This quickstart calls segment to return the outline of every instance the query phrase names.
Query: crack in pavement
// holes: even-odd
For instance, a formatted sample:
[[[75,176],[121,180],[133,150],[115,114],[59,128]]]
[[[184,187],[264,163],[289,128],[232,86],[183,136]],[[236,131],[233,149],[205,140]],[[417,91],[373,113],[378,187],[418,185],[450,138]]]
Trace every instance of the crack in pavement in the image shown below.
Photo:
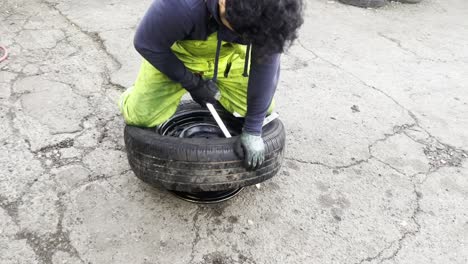
[[[286,160],[294,161],[305,164],[318,165],[323,166],[329,169],[334,169],[336,170],[341,169],[345,169],[353,167],[364,163],[368,163],[370,159],[375,158],[372,154],[372,149],[377,143],[383,142],[396,135],[401,134],[406,130],[416,126],[416,124],[402,124],[404,125],[395,126],[393,129],[393,133],[389,134],[384,134],[384,137],[376,140],[367,146],[369,155],[366,159],[362,159],[349,164],[343,165],[332,165],[320,162],[303,160],[296,158],[289,157],[285,157]]]
[[[6,198],[0,196],[0,208],[4,209],[16,225],[18,226],[19,230],[14,236],[14,240],[26,240],[26,242],[31,248],[35,254],[36,258],[42,263],[48,264],[52,264],[53,255],[58,251],[63,251],[80,259],[82,263],[86,263],[81,258],[78,252],[71,243],[69,232],[64,230],[63,225],[63,220],[65,212],[65,205],[62,200],[63,194],[58,193],[58,199],[55,204],[59,217],[55,232],[39,235],[35,232],[26,230],[20,226],[19,213],[19,207],[28,191],[36,184],[41,176],[50,175],[51,167],[46,165],[43,159],[39,158],[41,166],[44,170],[42,174],[38,176],[32,181],[26,184],[18,198],[8,203]]]
[[[191,253],[190,255],[190,259],[188,263],[190,264],[194,263],[195,255],[195,249],[200,240],[201,240],[200,235],[200,226],[198,225],[198,221],[199,215],[201,211],[203,208],[202,206],[198,206],[196,210],[192,219],[193,224],[191,229],[195,231],[195,237],[192,243]]]
[[[352,77],[363,85],[373,90],[377,91],[392,101],[407,112],[419,127],[419,121],[413,113],[408,109],[402,105],[395,99],[385,92],[378,88],[367,83],[355,74],[344,69],[342,67],[335,63],[331,61],[320,56],[312,50],[307,48],[298,40],[301,46],[302,46],[308,51],[321,60],[327,63],[333,67],[346,74]]]
[[[395,241],[393,241],[386,247],[382,250],[378,252],[375,256],[369,257],[365,257],[367,258],[362,259],[358,262],[354,263],[357,264],[361,264],[365,262],[370,262],[376,259],[379,259],[385,251],[389,249],[394,245]]]
[[[14,240],[26,240],[26,242],[34,252],[39,261],[46,264],[52,264],[52,258],[55,253],[60,250],[68,253],[80,259],[82,263],[85,263],[71,243],[69,232],[63,230],[63,221],[65,209],[65,204],[61,201],[62,198],[59,194],[59,199],[56,203],[59,214],[59,219],[55,233],[48,233],[43,235],[39,235],[34,232],[26,231],[21,229],[19,223],[18,208],[22,198],[26,194],[24,193],[16,200],[8,203],[6,198],[0,196],[0,208],[6,211],[7,214],[20,230],[14,235]]]
[[[65,210],[65,205],[62,200],[62,196],[59,195],[59,200],[55,203],[58,208],[59,216],[59,220],[55,232],[39,236],[33,232],[28,232],[23,230],[16,234],[15,238],[19,240],[20,239],[26,239],[27,244],[31,247],[37,257],[42,263],[49,264],[53,264],[52,260],[53,256],[57,251],[61,251],[66,252],[75,257],[79,259],[81,263],[85,263],[77,250],[72,244],[70,238],[70,234],[68,231],[64,231],[63,226],[63,221]]]
[[[399,253],[403,247],[403,243],[408,239],[417,235],[421,231],[421,226],[417,219],[419,214],[423,212],[420,205],[422,195],[420,191],[418,191],[418,186],[422,185],[429,176],[431,174],[438,171],[442,168],[446,167],[450,167],[449,165],[432,167],[427,171],[423,173],[425,176],[425,180],[419,183],[414,182],[414,177],[420,174],[420,172],[410,175],[406,174],[400,170],[374,157],[376,160],[389,167],[398,173],[409,177],[413,182],[413,192],[415,197],[414,202],[415,206],[412,214],[410,218],[412,220],[416,227],[414,230],[409,230],[403,233],[401,237],[397,240],[391,242],[391,244],[380,251],[375,255],[371,257],[366,257],[357,263],[361,264],[365,262],[370,262],[376,260],[380,260],[379,263],[382,263],[387,260],[391,260],[395,258]],[[388,249],[392,248],[395,243],[398,243],[396,248],[389,256],[381,258],[382,256]],[[427,146],[430,143],[419,140],[420,141],[414,141]],[[461,165],[461,160],[458,163],[454,165],[452,163],[452,167],[457,167]],[[463,152],[464,156],[463,160],[467,158],[468,156],[465,151]],[[414,139],[407,135],[410,139]],[[405,131],[402,132],[406,135]],[[440,142],[436,143],[444,144]]]
[[[36,151],[32,151],[32,153],[36,154],[40,152],[48,152],[48,151],[57,149],[66,148],[72,147],[74,144],[74,139],[72,138],[67,138],[57,143],[45,146]]]
[[[65,252],[78,259],[83,263],[85,262],[80,255],[79,251],[72,245],[70,237],[70,232],[64,230],[63,221],[65,216],[66,206],[63,199],[66,197],[67,193],[62,191],[57,193],[58,199],[55,204],[59,216],[57,225],[54,233],[47,233],[43,235],[39,235],[34,232],[25,230],[21,228],[13,238],[17,240],[25,239],[27,244],[31,247],[39,261],[46,264],[52,264],[52,259],[55,253],[59,251]],[[0,196],[0,208],[4,209],[16,225],[19,227],[19,220],[18,211],[19,205],[29,189],[38,182],[37,179],[27,184],[27,185],[17,200],[11,202],[7,202],[7,199]],[[74,187],[70,191],[96,181],[104,181],[117,175],[112,175],[110,176],[100,176],[94,177]],[[52,167],[51,166],[41,165],[46,170],[40,175],[52,175],[51,171]],[[118,174],[122,175],[132,170],[128,169]],[[50,147],[46,149],[49,151],[54,149]],[[41,157],[40,159],[41,163],[44,163]],[[78,164],[82,165],[81,160]]]
[[[402,109],[406,111],[410,117],[414,120],[415,126],[421,129],[433,138],[439,142],[443,142],[441,140],[434,136],[428,131],[420,125],[420,122],[416,115],[410,110],[397,101],[397,100],[384,91],[374,86],[369,84],[355,74],[343,68],[339,65],[331,61],[320,56],[312,50],[306,47],[302,44],[300,40],[296,40],[301,46],[319,59],[327,63],[333,67],[346,74],[352,77],[366,87],[367,87],[380,93],[392,101]],[[463,152],[468,153],[468,150],[462,150]]]
[[[371,262],[380,259],[380,263],[386,260],[389,260],[395,258],[403,247],[403,242],[410,237],[414,236],[420,232],[420,225],[417,219],[417,215],[421,213],[420,203],[421,195],[417,190],[417,184],[413,182],[414,204],[416,205],[410,218],[416,226],[416,230],[410,230],[403,233],[400,238],[391,242],[376,254],[362,259],[355,264],[361,264],[365,262]],[[413,175],[408,175],[402,171],[372,155],[372,149],[378,142],[383,142],[396,135],[401,134],[405,134],[406,130],[416,127],[416,124],[405,124],[400,126],[395,126],[393,134],[386,134],[384,138],[376,140],[372,144],[368,145],[369,154],[369,158],[354,163],[342,166],[332,166],[318,162],[309,162],[300,160],[293,158],[286,158],[284,159],[310,164],[323,166],[332,169],[338,169],[349,168],[364,163],[368,162],[373,159],[387,166],[400,174],[408,177],[411,179],[420,174],[419,172]],[[396,249],[387,257],[383,257],[385,252],[393,248],[396,243],[397,245]],[[432,171],[426,171],[426,176]]]
[[[416,58],[420,60],[433,62],[438,63],[442,63],[459,62],[459,60],[455,59],[449,60],[435,59],[431,59],[433,58],[423,56],[412,50],[402,45],[401,40],[394,38],[388,36],[381,32],[377,32],[377,35],[397,45],[397,47],[406,52],[411,54]]]
[[[422,196],[420,192],[418,192],[418,188],[417,184],[413,182],[414,203],[416,205],[410,218],[416,226],[416,230],[410,230],[403,233],[401,237],[397,240],[390,242],[390,244],[381,250],[377,254],[362,259],[355,264],[361,264],[365,262],[369,262],[380,259],[380,263],[386,260],[389,260],[395,258],[403,247],[403,242],[410,237],[414,236],[420,232],[421,227],[417,219],[417,217],[422,211],[420,207],[420,200]],[[361,161],[356,164],[352,164],[345,166],[337,166],[333,167],[322,163],[316,162],[306,162],[291,158],[286,158],[287,160],[291,160],[315,165],[319,165],[324,166],[330,169],[334,169],[349,168],[358,165],[358,164],[368,162],[373,159],[385,165],[392,169],[399,174],[407,176],[411,179],[420,173],[409,175],[389,164],[379,159],[371,154],[369,158]],[[373,144],[369,145],[369,149],[371,149],[372,145],[378,142],[382,142],[394,135],[404,133],[404,129],[397,132],[387,136],[383,139],[376,140]],[[383,257],[384,253],[393,247],[397,242],[397,248],[387,257]],[[427,171],[425,174],[426,176],[434,171]],[[408,128],[413,127],[414,125],[405,127]]]
[[[106,83],[117,88],[120,90],[125,90],[126,88],[119,84],[112,82],[110,76],[112,72],[117,71],[122,67],[122,65],[115,56],[111,54],[107,48],[104,43],[105,42],[100,36],[99,32],[93,32],[87,31],[81,28],[64,14],[59,8],[57,8],[58,3],[52,3],[45,0],[39,1],[44,4],[51,9],[55,10],[58,14],[72,26],[82,33],[87,36],[95,42],[99,48],[101,50],[111,59],[116,66],[116,70],[112,71],[108,68],[103,77],[108,82]]]
[[[436,170],[442,167],[460,167],[464,160],[468,158],[468,151],[458,148],[442,142],[428,133],[429,138],[425,139],[419,139],[405,131],[404,134],[409,138],[415,142],[424,145],[424,153],[429,160],[429,164],[431,167],[430,171]]]
[[[18,200],[22,198],[20,198],[17,200],[9,202],[7,198],[1,195],[0,196],[0,208],[1,208],[6,211],[7,215],[12,219],[15,224],[19,227],[18,214],[19,201]]]
[[[41,235],[33,231],[28,230],[20,227],[20,206],[29,190],[35,185],[42,176],[52,175],[51,170],[57,165],[63,165],[56,160],[61,158],[57,150],[64,148],[69,148],[73,146],[77,137],[85,132],[84,130],[77,133],[56,133],[59,134],[73,134],[74,137],[65,139],[58,142],[44,146],[35,151],[31,151],[31,143],[26,135],[21,134],[19,129],[15,123],[17,107],[15,105],[23,93],[14,93],[14,84],[18,81],[28,76],[24,70],[25,66],[32,63],[40,63],[33,58],[38,55],[49,57],[56,56],[53,52],[54,48],[64,44],[70,44],[74,49],[72,55],[82,51],[80,46],[75,46],[70,43],[70,33],[64,29],[55,29],[63,33],[64,37],[60,37],[51,48],[44,48],[43,51],[33,54],[26,54],[21,61],[13,58],[1,66],[2,71],[15,72],[16,76],[8,82],[8,99],[4,101],[9,103],[4,105],[8,110],[6,114],[8,125],[11,129],[13,136],[5,138],[2,142],[17,135],[19,140],[24,140],[26,143],[24,151],[31,153],[35,160],[39,160],[42,173],[29,182],[21,189],[18,197],[13,202],[5,197],[0,196],[0,206],[18,227],[18,232],[11,238],[18,240],[25,240],[34,253],[35,257],[41,263],[52,263],[53,257],[56,252],[61,251],[68,253],[71,256],[79,259],[81,263],[85,263],[78,251],[71,243],[70,232],[66,230],[63,224],[66,208],[66,203],[63,199],[65,194],[61,192],[55,193],[59,198],[52,210],[57,210],[58,216],[58,221],[57,226],[53,228],[52,232]],[[92,33],[77,30],[77,34],[83,33],[97,43],[99,50],[103,50],[114,63],[120,67],[120,63],[106,51],[103,42],[96,34],[93,39]],[[24,27],[33,16],[31,15],[21,19],[21,28],[15,33],[11,33],[15,39],[21,32],[26,30]],[[101,143],[106,135],[107,124],[112,121],[114,117],[99,122],[104,130],[100,139]],[[110,84],[109,70],[106,66],[104,75]],[[65,84],[73,89],[73,84],[58,80],[53,81]],[[82,118],[80,127],[83,128],[83,123],[91,114]],[[89,180],[105,180],[110,177],[99,177]],[[83,157],[82,155],[76,163],[86,167],[81,160]],[[15,42],[18,45],[17,54],[23,49],[20,44]],[[74,26],[66,17],[54,8],[58,12],[69,22]],[[46,5],[51,9],[54,5]],[[89,98],[82,96],[84,99],[89,100]],[[93,150],[93,148],[81,148]],[[37,29],[26,29],[31,31]],[[39,72],[43,72],[39,68]],[[129,172],[127,170],[122,173]]]
[[[415,52],[407,48],[402,45],[401,41],[395,38],[390,37],[381,32],[378,32],[377,35],[397,45],[397,47],[406,52],[411,54],[418,59],[423,60],[425,60],[433,62],[437,62],[448,63],[448,61],[438,59],[436,60],[422,56]]]
[[[384,261],[394,259],[398,255],[401,250],[403,246],[403,242],[407,239],[416,235],[420,232],[421,227],[417,219],[417,215],[421,213],[420,204],[420,200],[421,196],[416,190],[416,184],[413,185],[416,199],[415,200],[416,207],[415,207],[411,216],[410,217],[416,226],[416,229],[414,230],[404,232],[402,236],[398,239],[392,242],[387,246],[376,254],[376,255],[362,259],[355,264],[361,264],[365,262],[371,262],[375,260],[379,260],[378,264],[379,263],[383,263]],[[381,258],[385,252],[393,247],[397,243],[397,247],[389,256]]]
[[[292,161],[304,164],[317,165],[325,167],[329,169],[334,169],[334,170],[350,168],[368,162],[370,157],[367,159],[359,160],[355,162],[349,164],[343,165],[330,165],[325,163],[314,161],[309,161],[296,158],[289,157],[285,157],[285,161],[286,160]]]
[[[415,229],[403,232],[400,238],[391,242],[376,254],[362,259],[355,264],[360,264],[377,260],[381,263],[384,261],[394,259],[399,253],[403,247],[403,243],[408,239],[417,235],[421,231],[421,226],[417,218],[422,211],[420,206],[421,194],[418,190],[418,184],[413,180],[415,176],[421,174],[421,171],[412,175],[408,175],[404,172],[388,163],[383,161],[372,154],[372,149],[378,142],[383,142],[396,135],[403,134],[417,143],[424,145],[425,147],[424,153],[428,156],[428,149],[433,146],[431,143],[426,140],[419,140],[407,134],[409,129],[416,128],[420,128],[416,123],[411,124],[405,124],[393,127],[394,132],[390,134],[386,134],[384,138],[378,139],[368,146],[369,156],[367,159],[361,160],[347,165],[339,166],[332,166],[319,162],[311,162],[293,158],[286,158],[284,159],[308,164],[324,166],[329,169],[338,169],[349,168],[364,163],[368,162],[373,159],[392,169],[399,174],[407,176],[413,181],[414,207],[412,214],[410,218],[416,227]],[[433,166],[425,172],[423,172],[427,179],[428,175],[444,167],[454,167],[461,166],[462,162],[468,157],[468,153],[466,151],[454,148],[439,141],[427,132],[431,140],[435,140],[437,144],[444,146],[438,150],[448,149],[452,153],[456,152],[460,155],[455,156],[455,162],[447,162],[438,166]],[[391,249],[393,249],[396,244],[396,248],[390,254],[384,257],[384,254]]]
[[[415,205],[412,214],[410,218],[417,228],[413,230],[404,231],[400,238],[389,243],[389,245],[385,247],[376,254],[375,255],[364,258],[354,264],[361,264],[365,262],[369,263],[375,260],[379,260],[379,264],[386,260],[390,260],[394,258],[398,255],[401,250],[403,246],[403,242],[411,237],[415,237],[419,232],[420,234],[421,226],[417,218],[422,211],[420,207],[420,201],[422,196],[418,189],[417,183],[413,182],[413,193],[415,198],[413,204]],[[404,173],[390,165],[377,159],[376,160],[378,161],[394,170],[398,173],[406,176],[412,179],[420,173],[417,173],[412,175],[408,175]],[[383,257],[384,253],[394,247],[396,242],[397,246],[387,257]],[[426,176],[428,172],[427,171]]]
[[[389,167],[400,174],[408,176],[401,170],[396,168],[390,164],[386,162],[385,162],[378,158],[372,155],[371,158],[372,159],[373,159]]]
[[[301,39],[298,39],[296,40],[299,45],[304,49],[309,52],[313,55],[314,55],[314,58],[319,58],[323,60],[323,58],[320,58],[315,52],[304,45],[300,40]]]

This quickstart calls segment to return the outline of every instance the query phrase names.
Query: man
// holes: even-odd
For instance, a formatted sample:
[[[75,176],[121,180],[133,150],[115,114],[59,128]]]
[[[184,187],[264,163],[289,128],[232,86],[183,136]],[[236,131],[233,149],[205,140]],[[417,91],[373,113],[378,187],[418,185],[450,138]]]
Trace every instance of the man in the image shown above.
[[[341,2],[345,4],[361,7],[368,8],[378,8],[383,6],[387,4],[390,0],[338,0]],[[423,0],[394,0],[399,2],[413,4],[421,2]]]
[[[242,148],[247,169],[256,169],[263,163],[265,148],[262,137],[262,124],[267,113],[272,110],[273,98],[279,77],[280,65],[280,55],[284,50],[297,36],[297,30],[302,23],[302,0],[155,0],[152,4],[139,25],[134,39],[135,49],[145,58],[134,86],[122,94],[120,102],[120,109],[127,124],[145,127],[154,127],[164,122],[174,114],[183,95],[188,91],[195,102],[203,105],[219,102],[227,111],[245,116],[245,121],[239,144]],[[220,98],[216,97],[219,90]]]

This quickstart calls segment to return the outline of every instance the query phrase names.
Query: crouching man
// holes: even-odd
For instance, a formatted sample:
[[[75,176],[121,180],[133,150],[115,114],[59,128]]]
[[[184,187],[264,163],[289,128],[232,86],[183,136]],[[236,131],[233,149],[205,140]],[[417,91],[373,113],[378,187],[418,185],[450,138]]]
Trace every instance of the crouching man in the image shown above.
[[[266,115],[273,107],[273,98],[278,81],[280,70],[280,55],[297,36],[297,30],[303,22],[302,14],[303,0],[156,0],[152,4],[139,25],[134,41],[135,47],[144,59],[135,84],[121,95],[119,108],[127,124],[144,127],[154,127],[169,119],[175,112],[184,94],[189,92],[194,101],[204,106],[208,103],[220,103],[228,112],[235,112],[245,117],[245,121],[240,141],[245,159],[245,164],[248,169],[256,169],[263,163],[265,148],[262,138],[262,124]]]

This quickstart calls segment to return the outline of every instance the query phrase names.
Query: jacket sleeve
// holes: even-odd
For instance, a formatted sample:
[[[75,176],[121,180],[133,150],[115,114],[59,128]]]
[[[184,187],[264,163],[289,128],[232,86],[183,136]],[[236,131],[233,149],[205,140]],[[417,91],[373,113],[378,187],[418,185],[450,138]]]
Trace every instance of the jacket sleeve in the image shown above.
[[[281,55],[278,53],[260,58],[256,52],[255,45],[252,50],[252,58],[249,81],[248,80],[247,103],[247,112],[244,125],[244,131],[256,135],[261,135],[263,122],[273,98],[278,82],[280,70],[280,59]]]
[[[178,40],[182,40],[188,36],[194,26],[189,16],[189,8],[181,8],[180,1],[164,0],[155,0],[153,2],[138,26],[134,40],[134,45],[136,49],[142,56],[145,59],[161,72],[168,76],[171,80],[181,83],[183,87],[190,87],[195,80],[194,74],[189,71],[185,66],[174,54],[171,50],[171,46]]]

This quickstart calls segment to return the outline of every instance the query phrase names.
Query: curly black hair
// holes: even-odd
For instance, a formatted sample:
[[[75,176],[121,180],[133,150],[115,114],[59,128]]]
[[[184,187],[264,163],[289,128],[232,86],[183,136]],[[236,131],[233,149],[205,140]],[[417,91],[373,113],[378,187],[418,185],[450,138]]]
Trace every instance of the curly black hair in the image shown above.
[[[290,46],[297,37],[297,30],[303,23],[303,0],[226,0],[226,19],[232,26],[235,31],[241,35],[243,39],[258,47],[258,52],[264,55],[274,53],[282,53]]]

